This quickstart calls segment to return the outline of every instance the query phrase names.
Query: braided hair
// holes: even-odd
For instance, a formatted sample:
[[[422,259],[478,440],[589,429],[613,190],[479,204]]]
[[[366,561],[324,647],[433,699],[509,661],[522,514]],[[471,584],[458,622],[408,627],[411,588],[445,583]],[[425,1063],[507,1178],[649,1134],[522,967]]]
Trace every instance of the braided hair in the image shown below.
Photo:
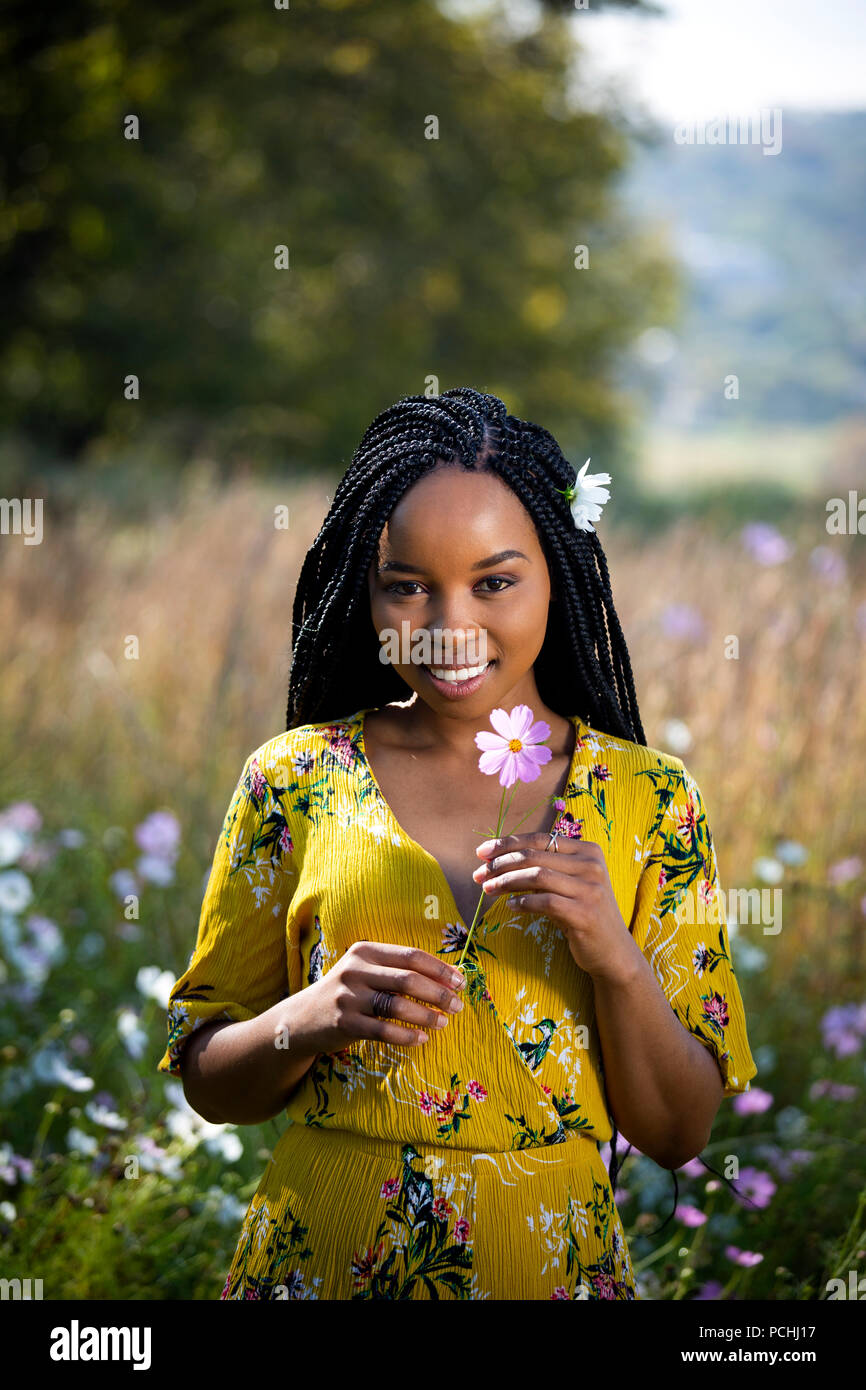
[[[501,398],[460,386],[433,397],[407,395],[378,415],[367,428],[338,487],[329,511],[302,564],[293,605],[292,650],[286,728],[340,719],[348,708],[373,708],[406,698],[406,684],[390,664],[383,664],[372,638],[367,573],[390,513],[413,485],[441,462],[465,469],[494,473],[513,491],[534,522],[558,601],[550,607],[546,637],[533,668],[540,697],[549,707],[569,718],[576,709],[586,711],[584,723],[646,747],[628,650],[614,605],[606,557],[596,532],[576,528],[566,493],[576,482],[576,472],[546,429],[510,415]],[[617,1160],[617,1128],[613,1125],[609,1171],[612,1192],[620,1166]]]

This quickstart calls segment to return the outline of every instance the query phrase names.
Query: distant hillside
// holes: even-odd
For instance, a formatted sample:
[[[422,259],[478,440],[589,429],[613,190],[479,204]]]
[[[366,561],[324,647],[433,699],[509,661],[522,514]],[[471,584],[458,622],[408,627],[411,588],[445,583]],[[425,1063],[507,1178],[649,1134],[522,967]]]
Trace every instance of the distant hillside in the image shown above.
[[[648,370],[656,384],[654,422],[687,431],[711,428],[735,417],[740,424],[825,424],[854,413],[866,414],[866,112],[817,115],[783,109],[781,151],[766,156],[759,145],[676,144],[672,127],[659,132],[659,144],[642,149],[622,185],[624,197],[639,215],[666,226],[687,278],[683,314],[671,344],[662,333],[644,342]],[[734,405],[724,397],[724,378],[733,372],[739,377],[740,400]]]

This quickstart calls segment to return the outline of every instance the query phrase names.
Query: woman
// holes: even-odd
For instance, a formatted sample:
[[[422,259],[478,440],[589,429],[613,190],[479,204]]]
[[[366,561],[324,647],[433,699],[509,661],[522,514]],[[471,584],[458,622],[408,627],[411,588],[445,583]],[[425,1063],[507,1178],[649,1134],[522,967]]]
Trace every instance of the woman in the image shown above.
[[[286,1109],[289,1120],[248,1210],[222,1294],[223,1298],[634,1299],[637,1289],[614,1196],[617,1132],[665,1168],[678,1168],[705,1146],[722,1096],[746,1090],[755,1071],[719,900],[715,853],[699,790],[680,760],[646,747],[629,662],[598,537],[575,503],[575,472],[548,431],[510,416],[499,398],[465,388],[402,399],[370,424],[302,567],[296,594],[287,729],[247,758],[218,842],[192,959],[171,994],[168,1047],[159,1069],[181,1076],[192,1107],[213,1122],[258,1123]],[[538,775],[513,786],[505,835],[494,841],[504,779],[484,774],[523,753]],[[446,657],[422,640],[447,634],[481,641],[480,655]],[[412,639],[383,662],[389,634]],[[614,1140],[610,1175],[599,1148]]]

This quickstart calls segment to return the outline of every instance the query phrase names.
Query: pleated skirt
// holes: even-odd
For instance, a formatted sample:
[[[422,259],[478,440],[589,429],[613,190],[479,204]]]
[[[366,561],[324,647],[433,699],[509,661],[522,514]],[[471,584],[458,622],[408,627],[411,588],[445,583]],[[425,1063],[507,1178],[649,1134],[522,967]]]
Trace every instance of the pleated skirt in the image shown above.
[[[558,1300],[637,1299],[630,1258],[606,1169],[595,1141],[578,1135],[558,1144],[504,1152],[479,1152],[415,1142],[399,1143],[351,1132],[294,1123],[282,1135],[249,1206],[220,1299],[350,1300],[457,1299]]]

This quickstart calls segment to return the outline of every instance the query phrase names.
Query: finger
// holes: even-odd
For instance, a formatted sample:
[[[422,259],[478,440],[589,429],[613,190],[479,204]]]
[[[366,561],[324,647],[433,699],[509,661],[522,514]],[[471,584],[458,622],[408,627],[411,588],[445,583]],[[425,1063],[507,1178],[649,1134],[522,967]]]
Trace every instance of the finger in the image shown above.
[[[373,1012],[374,1008],[380,1001],[375,990],[365,991],[366,997],[360,1007],[360,1012],[364,1017],[374,1019],[378,1022],[391,1022],[403,1031],[402,1024],[424,1032],[436,1031],[445,1028],[449,1021],[449,1014],[425,1003],[421,1000],[410,998],[401,993],[394,993],[388,1003],[388,1017]]]
[[[361,940],[353,943],[353,948],[361,959],[370,962],[383,969],[396,969],[423,975],[434,982],[451,988],[461,989],[465,984],[465,977],[462,971],[458,970],[446,961],[420,948],[394,943]]]
[[[491,898],[504,893],[556,892],[573,905],[585,886],[579,876],[567,873],[558,868],[546,865],[517,868],[503,873],[483,884],[483,892]]]
[[[549,916],[554,920],[562,917],[570,910],[574,909],[574,900],[553,892],[543,891],[519,894],[510,900],[518,910],[541,913]]]
[[[552,853],[551,832],[534,832],[529,834],[512,834],[483,842],[476,847],[476,854],[485,861],[507,852],[547,852],[549,845]],[[563,833],[556,837],[557,851],[591,853],[600,851],[601,847],[592,841],[569,836]]]
[[[538,866],[552,864],[569,873],[580,873],[590,868],[595,863],[601,866],[602,859],[587,846],[582,853],[578,847],[580,842],[573,842],[574,848],[568,849],[563,845],[555,850],[514,850],[497,854],[474,870],[472,876],[476,882],[483,885],[495,876],[512,868],[537,865]]]
[[[364,969],[356,972],[350,970],[343,976],[361,992],[366,992],[371,999],[377,990],[384,990],[402,996],[417,999],[447,1013],[455,1013],[461,1011],[456,1005],[462,1006],[461,994],[450,985],[432,980],[429,976],[410,970],[401,968],[376,967],[365,964]]]
[[[366,1015],[359,1015],[357,1026],[353,1031],[358,1037],[407,1046],[422,1045],[429,1040],[429,1031],[403,1026],[397,1022]]]

